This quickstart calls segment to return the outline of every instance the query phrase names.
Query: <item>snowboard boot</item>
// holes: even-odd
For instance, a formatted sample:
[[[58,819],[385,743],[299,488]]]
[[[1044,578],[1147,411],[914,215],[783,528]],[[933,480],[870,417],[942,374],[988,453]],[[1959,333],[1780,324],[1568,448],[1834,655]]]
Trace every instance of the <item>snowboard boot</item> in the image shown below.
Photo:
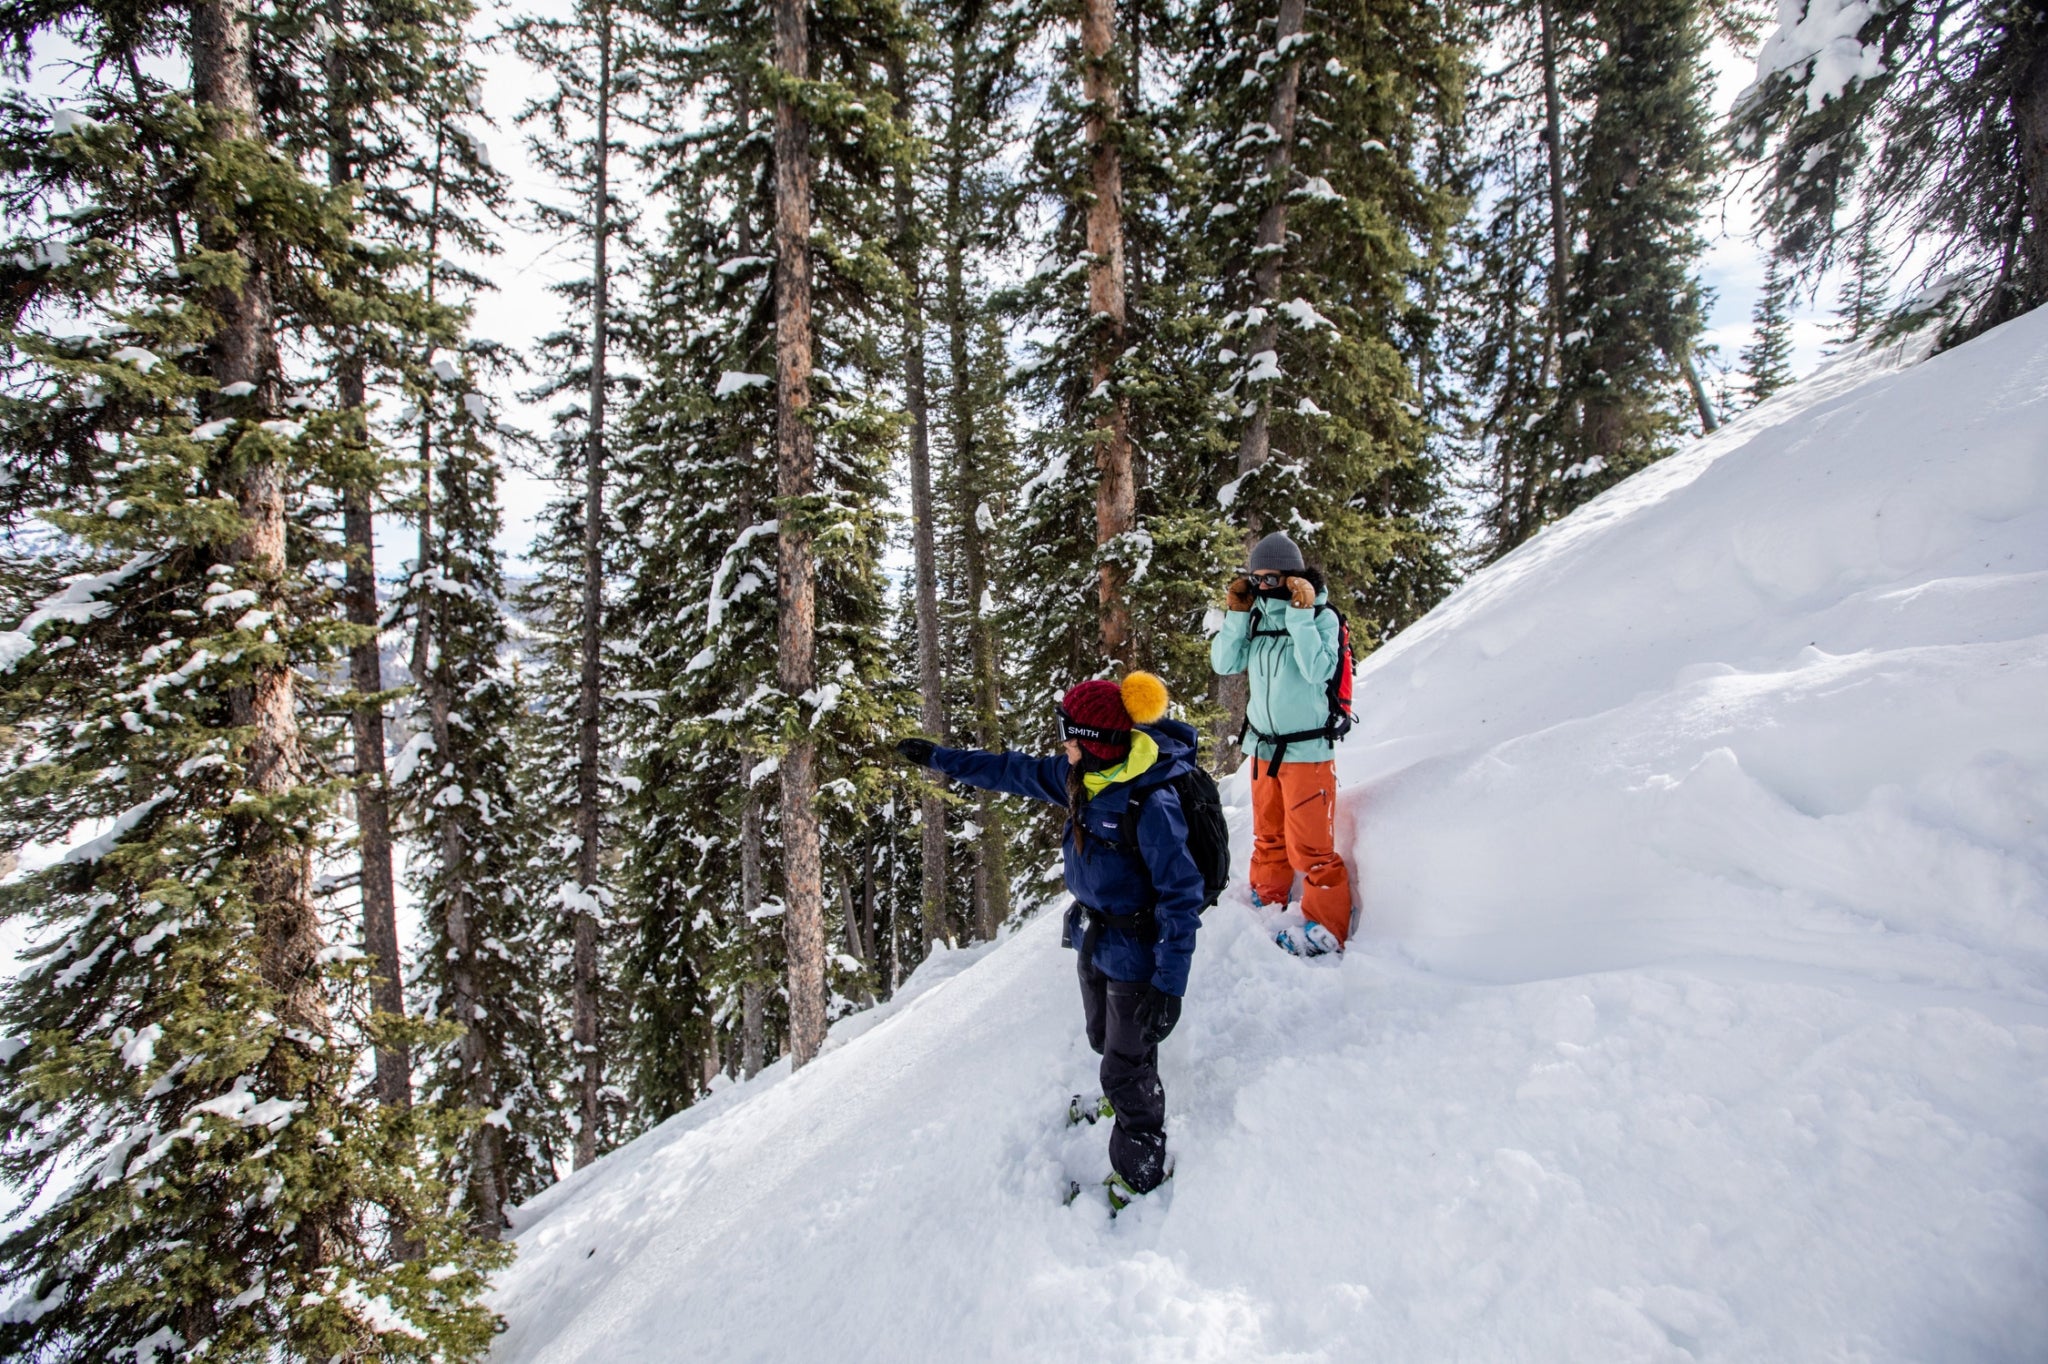
[[[1312,958],[1328,955],[1341,955],[1343,949],[1329,930],[1319,923],[1311,920],[1301,923],[1289,923],[1274,930],[1273,938],[1277,945],[1294,955],[1305,958]]]
[[[1115,1115],[1114,1107],[1106,1096],[1098,1096],[1091,1100],[1084,1100],[1082,1095],[1076,1094],[1071,1097],[1066,1123],[1071,1127],[1085,1123],[1092,1125],[1104,1119],[1113,1119]]]
[[[1109,1215],[1112,1220],[1135,1202],[1148,1196],[1134,1189],[1120,1174],[1113,1172],[1104,1179],[1103,1184],[1109,1208]],[[1159,1185],[1149,1192],[1155,1193],[1173,1179],[1173,1166],[1169,1162]]]

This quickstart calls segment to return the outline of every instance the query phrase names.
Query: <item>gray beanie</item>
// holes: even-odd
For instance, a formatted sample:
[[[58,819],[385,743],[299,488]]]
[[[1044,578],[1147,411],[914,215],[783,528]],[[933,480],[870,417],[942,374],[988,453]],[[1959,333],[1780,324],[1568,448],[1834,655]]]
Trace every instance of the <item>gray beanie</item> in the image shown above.
[[[1277,531],[1265,536],[1252,548],[1247,566],[1247,572],[1274,571],[1298,572],[1307,567],[1298,546],[1286,533]]]

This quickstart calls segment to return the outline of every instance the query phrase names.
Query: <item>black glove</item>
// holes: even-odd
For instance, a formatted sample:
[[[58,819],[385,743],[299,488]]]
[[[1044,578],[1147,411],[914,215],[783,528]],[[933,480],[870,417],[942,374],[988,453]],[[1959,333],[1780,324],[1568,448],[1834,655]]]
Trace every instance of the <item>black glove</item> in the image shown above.
[[[1135,1020],[1140,1030],[1142,1039],[1147,1046],[1156,1046],[1170,1035],[1177,1024],[1182,1006],[1182,998],[1166,992],[1149,984],[1138,1005]]]
[[[922,738],[912,737],[899,740],[895,746],[896,751],[904,760],[921,767],[930,767],[937,746],[934,742]]]

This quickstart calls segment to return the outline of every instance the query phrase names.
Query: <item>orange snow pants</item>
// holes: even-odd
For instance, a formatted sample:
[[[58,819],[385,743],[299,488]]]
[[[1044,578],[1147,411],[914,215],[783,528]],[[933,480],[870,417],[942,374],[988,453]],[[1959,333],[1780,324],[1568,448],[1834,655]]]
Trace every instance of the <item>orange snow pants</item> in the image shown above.
[[[1275,776],[1263,762],[1255,761],[1251,785],[1255,834],[1249,881],[1263,903],[1280,906],[1289,900],[1296,871],[1304,876],[1302,907],[1305,917],[1324,926],[1341,946],[1346,941],[1353,912],[1348,870],[1334,848],[1335,761],[1316,763],[1284,762]]]

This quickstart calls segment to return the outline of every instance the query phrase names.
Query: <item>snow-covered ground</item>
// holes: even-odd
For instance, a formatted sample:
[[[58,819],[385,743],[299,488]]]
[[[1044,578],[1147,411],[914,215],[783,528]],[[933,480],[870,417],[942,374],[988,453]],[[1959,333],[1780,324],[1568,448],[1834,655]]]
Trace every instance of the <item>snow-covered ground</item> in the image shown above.
[[[1163,1054],[1177,1177],[1113,1224],[1093,1201],[1061,1207],[1065,1179],[1102,1173],[1102,1129],[1063,1127],[1066,1096],[1093,1088],[1070,963],[1048,915],[993,948],[947,955],[888,1008],[846,1023],[816,1065],[730,1089],[539,1198],[520,1217],[519,1260],[499,1281],[503,1361],[1662,1361],[2041,1361],[2048,1345],[2048,309],[1923,365],[1877,355],[1836,367],[1618,489],[1484,573],[1360,670],[1361,727],[1342,750],[1340,835],[1360,878],[1361,928],[1345,961],[1302,964],[1271,947],[1237,891],[1208,915],[1182,1024]]]

